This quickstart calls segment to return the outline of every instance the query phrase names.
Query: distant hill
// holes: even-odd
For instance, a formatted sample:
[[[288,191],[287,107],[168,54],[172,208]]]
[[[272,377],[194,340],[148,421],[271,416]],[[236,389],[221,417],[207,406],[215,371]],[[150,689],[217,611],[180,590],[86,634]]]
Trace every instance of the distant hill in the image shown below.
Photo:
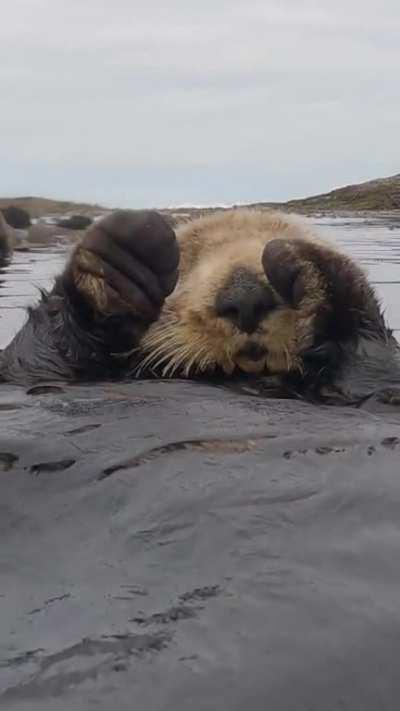
[[[287,209],[304,212],[324,210],[329,211],[343,210],[354,211],[383,211],[400,210],[400,173],[396,175],[381,179],[377,179],[336,189],[326,193],[302,199],[288,201],[282,205]]]
[[[248,207],[263,209],[279,208],[286,211],[307,214],[317,213],[348,212],[365,212],[400,211],[400,173],[390,177],[365,182],[336,189],[326,193],[280,203],[274,202],[264,202],[250,203]],[[99,205],[95,205],[35,197],[18,197],[16,198],[0,198],[0,209],[10,204],[19,206],[27,210],[32,217],[53,216],[80,214],[92,217],[106,213],[110,210]],[[163,208],[159,210],[174,223],[190,219],[201,214],[209,214],[225,208],[211,206],[202,208],[194,207]]]
[[[92,217],[107,212],[107,209],[99,205],[69,201],[56,200],[38,197],[30,196],[27,197],[0,198],[0,209],[9,205],[15,205],[28,211],[32,218],[36,218],[46,216],[56,216],[74,214],[80,214]]]
[[[387,211],[400,210],[400,173],[393,176],[381,179],[377,179],[358,184],[342,187],[323,194],[284,202],[259,202],[246,204],[249,208],[268,209],[274,208],[292,212],[308,213],[344,211],[342,212]],[[210,206],[205,208],[188,207],[176,208],[168,211],[178,215],[182,214],[189,215],[196,213],[206,213],[222,209],[224,208]]]
[[[326,193],[301,199],[292,200],[285,202],[262,202],[250,203],[246,207],[261,209],[278,209],[289,212],[295,212],[308,215],[318,213],[344,213],[385,212],[400,211],[400,173],[394,176],[369,181],[336,189]],[[183,207],[165,211],[169,214],[172,214],[175,220],[188,219],[200,214],[208,214],[225,208],[217,207],[200,208],[192,207]]]

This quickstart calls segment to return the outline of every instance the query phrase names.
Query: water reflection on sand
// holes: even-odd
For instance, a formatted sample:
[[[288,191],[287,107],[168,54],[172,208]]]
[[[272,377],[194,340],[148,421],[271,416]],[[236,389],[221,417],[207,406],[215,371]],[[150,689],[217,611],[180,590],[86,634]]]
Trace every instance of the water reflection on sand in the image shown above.
[[[400,334],[400,221],[375,219],[367,220],[360,218],[319,218],[312,221],[317,224],[322,235],[330,238],[360,262],[368,272],[381,299],[390,326]],[[26,318],[25,307],[38,300],[38,288],[49,288],[55,275],[60,271],[65,260],[68,249],[64,246],[31,249],[29,252],[16,252],[10,264],[0,268],[0,348],[4,348],[21,326]]]

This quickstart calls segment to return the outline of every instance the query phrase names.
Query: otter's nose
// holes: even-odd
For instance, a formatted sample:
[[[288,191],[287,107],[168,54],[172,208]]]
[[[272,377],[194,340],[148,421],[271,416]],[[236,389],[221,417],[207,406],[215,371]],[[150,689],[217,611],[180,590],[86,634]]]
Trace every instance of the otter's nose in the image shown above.
[[[262,284],[255,275],[246,273],[244,274],[235,274],[235,278],[232,278],[229,284],[224,287],[218,295],[216,301],[216,312],[219,317],[224,318],[230,321],[240,330],[246,333],[253,333],[257,328],[262,320],[277,304],[276,300],[272,291],[267,284]]]

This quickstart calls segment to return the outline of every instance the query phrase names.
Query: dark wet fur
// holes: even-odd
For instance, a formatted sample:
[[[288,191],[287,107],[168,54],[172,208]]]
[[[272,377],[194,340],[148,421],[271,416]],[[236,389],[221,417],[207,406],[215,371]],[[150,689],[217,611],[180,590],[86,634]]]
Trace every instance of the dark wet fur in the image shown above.
[[[125,363],[109,353],[124,351],[132,347],[134,335],[138,338],[142,329],[138,324],[125,315],[120,317],[111,317],[102,321],[94,321],[84,303],[79,304],[71,296],[64,280],[59,279],[54,290],[49,294],[43,291],[38,307],[28,309],[28,320],[9,345],[0,355],[0,373],[3,380],[18,383],[29,383],[48,380],[96,380],[122,377],[125,369]]]

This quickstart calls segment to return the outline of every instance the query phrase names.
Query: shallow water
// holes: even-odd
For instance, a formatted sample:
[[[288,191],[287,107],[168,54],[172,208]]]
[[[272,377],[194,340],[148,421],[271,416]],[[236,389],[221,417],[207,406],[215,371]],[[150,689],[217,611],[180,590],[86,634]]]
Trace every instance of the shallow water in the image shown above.
[[[55,276],[60,272],[65,261],[68,250],[65,246],[57,247],[35,248],[28,252],[15,252],[11,263],[4,267],[0,267],[0,349],[5,347],[21,327],[26,319],[26,307],[38,301],[40,288],[45,289],[50,287]]]
[[[327,218],[315,221],[321,234],[333,240],[361,264],[367,272],[376,291],[379,296],[389,325],[396,332],[399,338],[400,327],[400,220],[365,220],[360,218],[346,219],[332,219]]]
[[[389,324],[396,331],[400,333],[400,221],[356,218],[343,219],[322,218],[314,220],[320,232],[331,239],[355,257],[366,269],[381,299]],[[55,275],[60,271],[65,260],[68,249],[64,246],[37,248],[27,252],[16,252],[10,265],[0,268],[0,348],[4,348],[23,324],[26,317],[25,307],[37,301],[39,288],[49,288]]]

